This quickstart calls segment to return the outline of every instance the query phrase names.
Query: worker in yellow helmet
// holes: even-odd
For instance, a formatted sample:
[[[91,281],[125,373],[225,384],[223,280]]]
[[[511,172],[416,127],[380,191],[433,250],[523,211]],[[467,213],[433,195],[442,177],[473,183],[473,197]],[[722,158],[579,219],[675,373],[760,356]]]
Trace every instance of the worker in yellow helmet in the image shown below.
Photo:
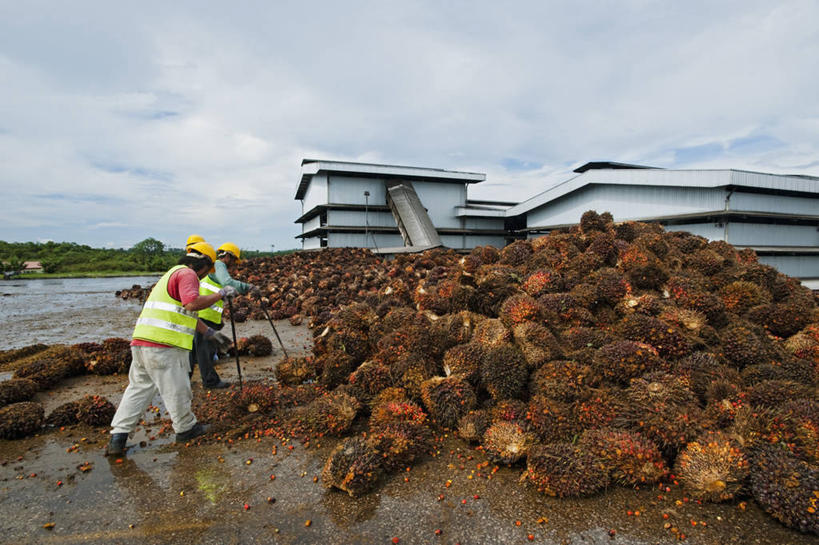
[[[214,270],[206,277],[200,280],[200,295],[206,295],[215,293],[226,287],[234,288],[238,293],[243,294],[251,292],[255,296],[259,296],[259,290],[252,284],[239,281],[232,278],[228,269],[234,268],[240,261],[241,251],[235,244],[227,242],[221,245],[217,251],[217,259],[214,264]],[[195,364],[198,363],[203,387],[207,389],[217,389],[229,387],[229,383],[222,381],[214,367],[214,360],[215,350],[213,344],[197,333],[194,338],[194,346],[191,356],[191,373]],[[206,308],[199,311],[199,319],[210,328],[218,331],[223,327],[222,316],[224,308],[221,300]]]
[[[177,265],[165,273],[153,288],[144,305],[136,324],[131,345],[132,361],[129,372],[129,383],[111,423],[111,438],[106,450],[106,455],[121,456],[125,451],[128,434],[134,430],[158,390],[172,419],[177,442],[184,442],[205,433],[207,428],[199,423],[191,410],[192,395],[188,373],[189,369],[188,353],[192,348],[195,334],[206,338],[214,335],[215,331],[198,319],[197,312],[237,293],[230,285],[208,295],[200,295],[198,282],[211,271],[217,254],[207,242],[194,242]]]
[[[193,244],[201,242],[205,242],[205,240],[202,236],[195,234],[191,234],[188,238],[186,242],[186,251],[190,249],[190,248]]]

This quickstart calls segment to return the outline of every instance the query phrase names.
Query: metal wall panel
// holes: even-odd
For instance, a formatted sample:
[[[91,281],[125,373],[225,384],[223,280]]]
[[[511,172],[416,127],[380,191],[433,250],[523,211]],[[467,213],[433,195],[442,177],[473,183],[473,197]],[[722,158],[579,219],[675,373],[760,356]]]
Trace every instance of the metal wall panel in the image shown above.
[[[726,225],[727,242],[734,245],[745,246],[769,247],[784,246],[796,246],[819,247],[819,233],[815,226],[783,225],[760,224],[732,222]]]
[[[441,242],[445,247],[455,249],[462,249],[466,247],[463,235],[440,235]]]
[[[403,246],[403,240],[399,235],[369,234],[367,238],[367,244],[364,244],[364,233],[328,233],[328,246],[333,247],[366,247],[370,248],[374,247],[373,238],[374,237],[376,245],[380,248]]]
[[[729,209],[740,211],[755,211],[773,213],[801,215],[819,215],[819,198],[797,197],[782,195],[772,195],[747,193],[735,191],[729,200]]]
[[[435,227],[440,228],[460,228],[460,219],[455,216],[455,207],[465,205],[466,197],[466,186],[461,184],[437,183],[414,181],[413,186]]]
[[[504,229],[504,218],[464,218],[464,227],[468,229]]]
[[[764,256],[759,256],[759,261],[764,264],[772,266],[781,272],[787,275],[804,279],[809,278],[814,279],[819,278],[819,256]]]
[[[316,206],[322,204],[326,204],[328,196],[327,191],[327,178],[325,173],[320,173],[311,177],[311,181],[306,190],[303,201],[303,212],[307,212]]]
[[[490,236],[468,235],[466,237],[466,248],[470,249],[479,246],[493,246],[497,248],[501,248],[505,246],[505,237],[501,236]]]
[[[384,180],[372,178],[360,178],[352,176],[344,176],[336,174],[331,174],[329,186],[329,202],[336,204],[357,204],[364,205],[367,199],[369,204],[378,205],[386,205],[386,189],[384,184]],[[364,192],[369,190],[370,196],[365,200]]]
[[[725,226],[720,227],[719,225],[712,223],[700,223],[698,224],[668,225],[664,227],[667,231],[682,232],[687,232],[704,237],[710,240],[725,240]]]
[[[321,246],[319,237],[311,237],[303,239],[302,249],[319,249]]]
[[[333,226],[354,226],[363,228],[367,223],[371,226],[398,228],[391,212],[383,211],[368,211],[366,215],[364,211],[327,210],[327,224]]]
[[[545,227],[578,223],[583,213],[589,210],[595,210],[599,212],[610,211],[616,221],[647,219],[723,209],[725,202],[725,191],[720,188],[701,188],[642,186],[591,185],[556,201],[551,201],[532,210],[527,215],[527,227]]]
[[[319,227],[320,226],[321,216],[319,215],[303,223],[303,233],[308,232]]]

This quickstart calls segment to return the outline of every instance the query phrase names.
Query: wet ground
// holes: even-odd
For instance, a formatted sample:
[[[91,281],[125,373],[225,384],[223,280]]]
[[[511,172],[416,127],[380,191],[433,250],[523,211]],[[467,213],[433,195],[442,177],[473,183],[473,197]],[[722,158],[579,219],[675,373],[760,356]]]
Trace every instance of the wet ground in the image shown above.
[[[726,543],[776,545],[819,542],[817,538],[790,531],[759,510],[752,501],[699,506],[674,485],[669,492],[652,487],[641,490],[615,488],[591,498],[573,500],[548,498],[518,484],[521,468],[501,468],[493,474],[482,453],[453,438],[444,438],[436,455],[406,471],[390,475],[374,493],[359,499],[322,488],[320,470],[335,440],[309,446],[267,438],[185,447],[172,444],[173,437],[158,424],[139,429],[129,443],[136,445],[119,461],[103,457],[107,431],[78,427],[17,441],[0,441],[0,543],[246,544],[255,543],[383,543],[478,544],[537,543],[552,544],[632,544],[677,543],[682,533],[687,543],[712,544]],[[103,394],[117,404],[127,378],[89,376],[72,379],[51,392],[37,394],[48,410],[88,392]],[[310,335],[306,327],[276,322],[288,350],[295,353],[309,347]],[[269,377],[280,351],[268,358],[241,358],[245,379]],[[268,322],[256,321],[236,324],[239,336],[261,333],[276,341]],[[225,380],[236,381],[235,359],[220,363],[218,370]],[[194,391],[201,393],[198,371],[194,376]],[[148,411],[146,421],[153,422],[157,414]]]
[[[141,307],[133,301],[124,301],[114,296],[115,291],[137,284],[145,286],[155,283],[159,276],[142,276],[144,277],[22,279],[0,280],[0,351],[38,343],[51,344],[87,342],[98,342],[111,336],[127,336],[131,330]]]

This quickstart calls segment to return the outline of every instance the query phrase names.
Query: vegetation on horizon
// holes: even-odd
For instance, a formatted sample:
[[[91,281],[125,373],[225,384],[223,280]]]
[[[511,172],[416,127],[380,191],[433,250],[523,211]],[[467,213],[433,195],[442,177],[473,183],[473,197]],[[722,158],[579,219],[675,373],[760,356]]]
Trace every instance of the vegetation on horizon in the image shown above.
[[[0,269],[4,272],[21,271],[25,261],[38,261],[42,264],[44,273],[74,275],[89,273],[112,273],[126,271],[163,272],[175,264],[183,253],[183,249],[166,247],[162,242],[153,238],[148,238],[139,242],[129,249],[96,248],[71,242],[12,242],[0,241]],[[250,250],[242,250],[242,258],[261,257],[287,253],[290,251],[266,252]]]

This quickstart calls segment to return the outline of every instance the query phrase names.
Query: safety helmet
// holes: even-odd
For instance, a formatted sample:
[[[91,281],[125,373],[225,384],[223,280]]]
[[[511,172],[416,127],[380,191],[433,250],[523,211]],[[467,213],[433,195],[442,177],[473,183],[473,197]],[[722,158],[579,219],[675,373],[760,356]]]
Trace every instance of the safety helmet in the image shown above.
[[[205,242],[205,240],[202,236],[195,234],[191,234],[188,238],[186,242],[186,249],[190,248],[192,244],[200,242]]]
[[[202,241],[198,242],[191,243],[187,248],[188,254],[198,254],[203,255],[209,258],[211,262],[210,273],[215,271],[213,264],[216,260],[216,253],[213,248],[209,243]]]
[[[237,262],[241,262],[240,255],[241,253],[239,247],[232,243],[228,242],[221,245],[218,249],[219,257],[223,256],[226,252],[230,254],[236,258]]]

